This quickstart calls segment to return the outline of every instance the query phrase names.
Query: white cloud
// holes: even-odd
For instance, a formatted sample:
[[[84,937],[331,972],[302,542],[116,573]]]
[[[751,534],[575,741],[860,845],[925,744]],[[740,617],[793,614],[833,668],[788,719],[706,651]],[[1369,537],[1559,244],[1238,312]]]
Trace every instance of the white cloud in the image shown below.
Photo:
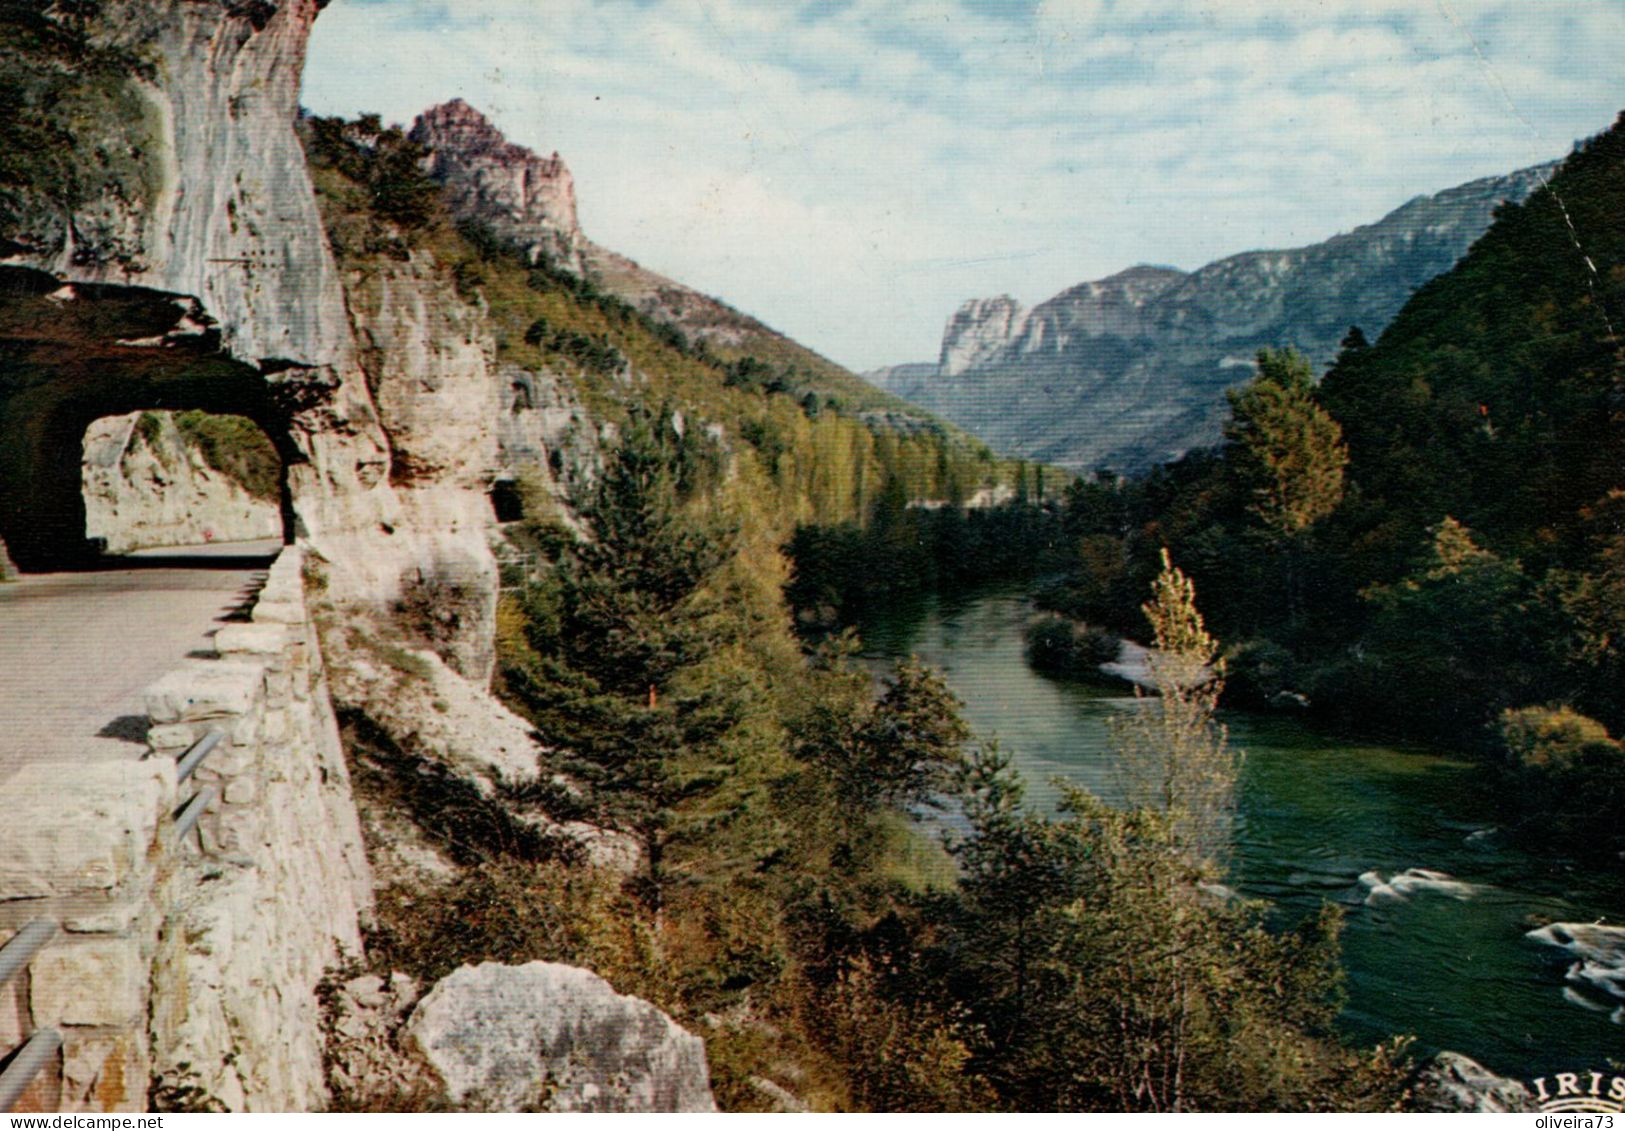
[[[1562,154],[1574,139],[1604,129],[1625,99],[1625,5],[1567,0],[1532,5],[1520,0],[1279,0],[1051,0],[998,6],[964,0],[479,0],[335,0],[316,23],[306,85],[306,104],[323,113],[375,110],[403,123],[433,102],[460,95],[487,111],[515,141],[564,155],[577,177],[584,226],[596,240],[718,295],[855,367],[934,356],[942,321],[964,297],[1008,291],[1028,302],[1142,260],[1195,265],[1252,246],[1291,246],[1369,221],[1413,195]]]

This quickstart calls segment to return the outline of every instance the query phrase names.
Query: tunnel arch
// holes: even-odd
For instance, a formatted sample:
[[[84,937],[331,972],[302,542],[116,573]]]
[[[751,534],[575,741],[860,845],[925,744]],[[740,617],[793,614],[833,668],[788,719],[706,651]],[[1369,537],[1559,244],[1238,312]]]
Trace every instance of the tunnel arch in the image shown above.
[[[218,328],[193,298],[143,288],[98,284],[64,284],[47,272],[0,266],[0,538],[16,565],[25,572],[82,567],[95,561],[95,548],[85,534],[86,513],[82,490],[82,441],[86,428],[97,419],[141,411],[199,411],[249,418],[268,435],[282,460],[281,508],[285,541],[292,535],[293,509],[287,485],[287,468],[304,458],[290,436],[287,412],[261,368],[230,357],[222,348]]]

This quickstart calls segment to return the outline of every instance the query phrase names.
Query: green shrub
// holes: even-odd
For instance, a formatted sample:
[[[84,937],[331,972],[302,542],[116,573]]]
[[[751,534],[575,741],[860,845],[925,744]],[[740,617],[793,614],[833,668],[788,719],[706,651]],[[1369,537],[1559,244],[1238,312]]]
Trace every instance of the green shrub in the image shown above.
[[[253,497],[275,502],[279,499],[283,463],[272,442],[263,430],[251,420],[240,416],[212,414],[200,411],[176,413],[175,422],[183,438],[198,451],[209,466],[237,482]],[[144,414],[138,428],[146,439],[145,425],[151,414]]]
[[[1519,768],[1547,772],[1568,772],[1589,764],[1605,765],[1625,757],[1620,744],[1611,738],[1602,724],[1567,707],[1527,707],[1502,711],[1499,724],[1500,735],[1509,759]]]
[[[1498,731],[1508,763],[1510,807],[1522,832],[1566,851],[1595,856],[1611,863],[1625,842],[1617,817],[1625,803],[1625,747],[1610,737],[1602,724],[1565,706],[1517,708],[1502,712]]]
[[[1026,659],[1032,667],[1041,672],[1079,678],[1098,676],[1100,664],[1116,661],[1121,645],[1120,639],[1104,629],[1075,622],[1056,614],[1044,614],[1030,623],[1026,633]]]

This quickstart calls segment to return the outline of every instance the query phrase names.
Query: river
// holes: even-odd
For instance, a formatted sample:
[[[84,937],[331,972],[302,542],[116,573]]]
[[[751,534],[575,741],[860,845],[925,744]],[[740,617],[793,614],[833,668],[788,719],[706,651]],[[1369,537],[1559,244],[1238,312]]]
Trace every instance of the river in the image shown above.
[[[1421,747],[1382,745],[1340,738],[1289,718],[1225,712],[1231,742],[1245,751],[1231,885],[1245,894],[1270,900],[1284,917],[1298,917],[1333,899],[1348,908],[1342,947],[1350,997],[1341,1022],[1351,1039],[1370,1041],[1395,1033],[1415,1034],[1420,1052],[1453,1048],[1504,1074],[1522,1079],[1605,1064],[1625,1054],[1625,1008],[1593,987],[1565,980],[1574,956],[1526,936],[1532,926],[1548,921],[1625,923],[1625,894],[1618,876],[1604,876],[1573,861],[1521,850],[1495,829],[1499,817],[1482,772],[1460,756]],[[1031,610],[1020,595],[996,592],[906,600],[861,626],[867,658],[877,665],[913,653],[942,671],[980,737],[996,736],[1027,781],[1029,804],[1053,807],[1056,777],[1084,785],[1109,800],[1117,793],[1105,720],[1115,712],[1139,709],[1133,693],[1042,676],[1023,661],[1023,626]],[[1413,869],[1449,874],[1446,880],[1413,875],[1387,887],[1371,887]]]

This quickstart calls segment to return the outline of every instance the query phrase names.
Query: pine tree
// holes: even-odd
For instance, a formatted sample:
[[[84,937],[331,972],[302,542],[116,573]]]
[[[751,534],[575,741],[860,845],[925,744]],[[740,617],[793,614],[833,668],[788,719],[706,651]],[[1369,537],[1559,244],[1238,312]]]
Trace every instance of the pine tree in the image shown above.
[[[1247,512],[1257,522],[1270,549],[1279,556],[1288,625],[1297,624],[1302,606],[1302,560],[1311,528],[1331,514],[1342,501],[1348,455],[1339,424],[1316,402],[1309,362],[1294,350],[1264,350],[1258,352],[1258,376],[1241,390],[1227,392],[1232,414],[1223,431],[1230,444],[1224,455],[1231,474],[1248,501]]]
[[[1342,500],[1347,453],[1339,424],[1314,401],[1313,376],[1307,360],[1293,350],[1277,351],[1265,349],[1258,352],[1258,377],[1240,390],[1227,393],[1232,415],[1224,429],[1231,446],[1227,459],[1251,497],[1250,510],[1274,539],[1285,540],[1296,537],[1332,512]]]
[[[845,656],[831,653],[823,676],[829,685],[801,721],[798,754],[830,778],[838,802],[850,812],[861,813],[940,805],[964,762],[964,747],[971,735],[960,714],[961,705],[940,675],[915,658],[896,664],[878,701],[870,698],[868,675],[845,667]]]
[[[507,673],[509,685],[526,704],[545,738],[568,751],[564,768],[590,787],[601,817],[636,834],[644,849],[645,897],[657,908],[663,900],[668,850],[683,830],[683,812],[728,777],[717,741],[738,721],[740,707],[724,681],[709,681],[697,691],[686,688],[682,677],[729,644],[731,623],[707,588],[730,553],[732,533],[683,509],[678,484],[683,445],[664,414],[635,413],[628,423],[623,440],[581,512],[592,538],[568,545],[554,569],[524,593],[528,655]]]

